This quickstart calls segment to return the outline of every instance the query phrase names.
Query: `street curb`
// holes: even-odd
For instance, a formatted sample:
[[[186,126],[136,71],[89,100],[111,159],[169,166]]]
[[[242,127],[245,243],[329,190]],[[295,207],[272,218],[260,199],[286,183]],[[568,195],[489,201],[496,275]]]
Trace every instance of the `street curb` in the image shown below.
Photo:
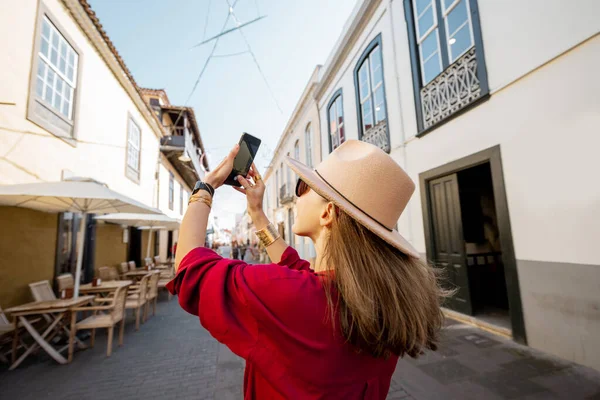
[[[513,339],[511,330],[509,329],[500,327],[483,321],[471,316],[465,315],[449,309],[442,307],[443,312],[445,317],[454,320],[483,330],[493,334],[499,336],[512,340]]]

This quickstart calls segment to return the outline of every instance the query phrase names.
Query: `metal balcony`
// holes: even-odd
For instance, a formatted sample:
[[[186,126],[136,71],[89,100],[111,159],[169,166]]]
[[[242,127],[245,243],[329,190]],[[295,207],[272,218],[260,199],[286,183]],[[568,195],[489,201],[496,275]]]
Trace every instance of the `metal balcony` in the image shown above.
[[[164,154],[190,187],[194,187],[195,183],[203,176],[200,160],[200,152],[193,142],[192,138],[187,129],[180,128],[176,128],[172,130],[173,135],[162,137],[160,141],[161,147],[161,152]]]
[[[457,60],[438,76],[420,90],[423,121],[423,128],[427,129],[449,117],[475,101],[482,96],[482,88],[477,73],[478,60],[475,47],[473,47]]]

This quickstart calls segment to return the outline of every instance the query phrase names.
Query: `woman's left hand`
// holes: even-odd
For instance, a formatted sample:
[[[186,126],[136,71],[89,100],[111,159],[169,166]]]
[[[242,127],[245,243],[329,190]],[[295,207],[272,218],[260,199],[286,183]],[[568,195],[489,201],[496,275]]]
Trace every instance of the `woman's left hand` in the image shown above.
[[[242,187],[243,188],[234,187],[235,190],[246,195],[247,199],[248,210],[251,216],[255,212],[263,210],[263,199],[265,191],[265,186],[263,181],[258,172],[257,168],[254,163],[253,163],[249,172],[248,177],[251,181],[241,176],[238,176],[238,180]]]
[[[206,175],[204,181],[212,186],[215,190],[219,187],[223,185],[225,181],[230,174],[233,169],[234,160],[239,151],[239,144],[236,144],[227,156],[222,160],[220,164]]]

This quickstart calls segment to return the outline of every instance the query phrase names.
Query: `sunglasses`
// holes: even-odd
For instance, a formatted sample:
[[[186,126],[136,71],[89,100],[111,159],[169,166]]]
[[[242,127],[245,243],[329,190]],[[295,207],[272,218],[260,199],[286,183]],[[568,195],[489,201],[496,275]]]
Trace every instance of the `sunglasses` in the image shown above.
[[[297,197],[301,197],[304,194],[309,190],[309,186],[300,178],[299,177],[296,185],[295,192],[295,193]]]

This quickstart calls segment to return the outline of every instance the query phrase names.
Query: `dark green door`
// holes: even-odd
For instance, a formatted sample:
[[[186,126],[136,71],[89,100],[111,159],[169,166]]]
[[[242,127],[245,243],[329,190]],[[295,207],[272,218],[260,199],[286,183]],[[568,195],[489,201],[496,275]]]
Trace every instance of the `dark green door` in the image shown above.
[[[433,260],[436,265],[445,269],[449,286],[454,287],[457,291],[448,305],[455,310],[465,314],[472,315],[473,309],[470,296],[462,222],[458,182],[456,173],[447,176],[429,181],[429,196],[432,219],[432,232],[434,241]]]

